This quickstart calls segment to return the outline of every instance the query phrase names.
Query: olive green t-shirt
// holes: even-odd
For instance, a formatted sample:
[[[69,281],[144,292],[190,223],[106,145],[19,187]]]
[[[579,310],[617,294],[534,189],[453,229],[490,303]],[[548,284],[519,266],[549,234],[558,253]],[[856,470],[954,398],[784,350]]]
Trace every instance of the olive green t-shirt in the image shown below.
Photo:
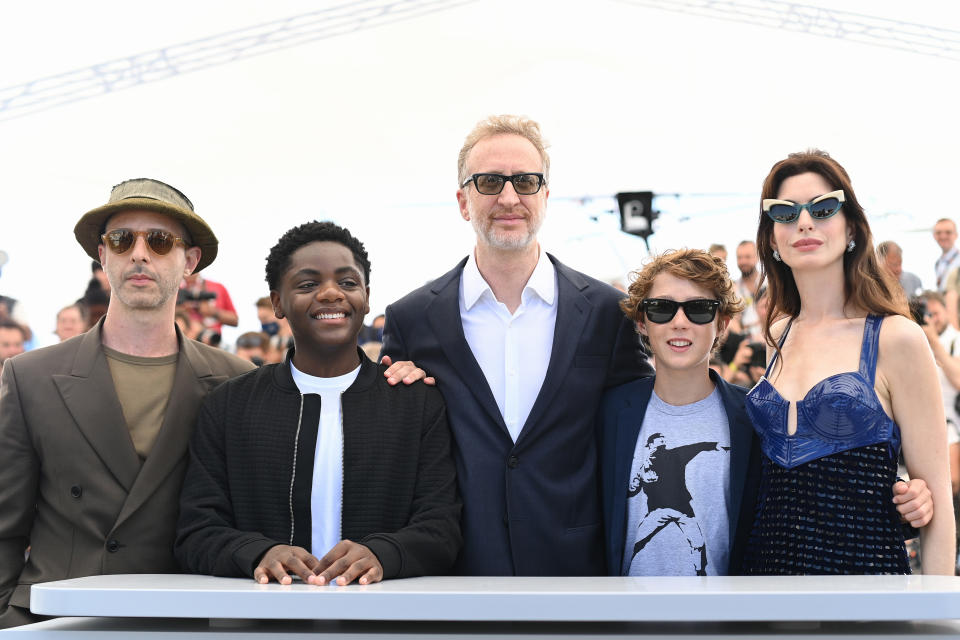
[[[146,459],[156,440],[162,425],[175,375],[178,353],[160,357],[142,357],[125,354],[103,346],[115,388],[134,447],[141,459]]]

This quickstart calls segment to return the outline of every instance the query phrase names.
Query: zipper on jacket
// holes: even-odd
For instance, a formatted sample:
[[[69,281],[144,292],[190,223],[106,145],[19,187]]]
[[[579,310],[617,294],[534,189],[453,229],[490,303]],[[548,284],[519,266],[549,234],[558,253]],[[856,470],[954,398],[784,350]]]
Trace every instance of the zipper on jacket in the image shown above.
[[[341,465],[340,508],[340,526],[339,539],[343,540],[343,516],[344,506],[343,502],[344,492],[344,478],[345,474],[344,465],[344,455],[345,439],[343,426],[344,418],[344,409],[342,399],[343,392],[339,393],[340,409],[340,417],[341,445],[340,449]]]
[[[290,528],[289,545],[293,546],[294,540],[295,524],[293,498],[297,464],[297,458],[299,442],[299,436],[301,429],[302,418],[304,403],[304,396],[301,392],[300,397],[300,406],[297,426],[294,443],[292,470],[288,498],[288,503],[290,519]]]

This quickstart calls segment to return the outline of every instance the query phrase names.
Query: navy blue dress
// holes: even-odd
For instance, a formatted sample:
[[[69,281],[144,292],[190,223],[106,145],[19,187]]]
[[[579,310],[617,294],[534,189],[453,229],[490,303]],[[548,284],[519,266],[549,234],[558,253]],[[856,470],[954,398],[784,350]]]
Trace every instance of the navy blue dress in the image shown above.
[[[884,411],[874,389],[881,316],[866,317],[858,371],[835,374],[817,383],[797,405],[797,429],[794,435],[787,435],[788,404],[767,379],[777,357],[772,358],[765,375],[747,395],[746,409],[761,440],[763,470],[755,520],[745,556],[744,573],[753,575],[846,574],[910,574],[899,515],[892,501],[892,486],[895,482],[901,439],[899,427]],[[780,342],[781,347],[790,329],[789,324]]]

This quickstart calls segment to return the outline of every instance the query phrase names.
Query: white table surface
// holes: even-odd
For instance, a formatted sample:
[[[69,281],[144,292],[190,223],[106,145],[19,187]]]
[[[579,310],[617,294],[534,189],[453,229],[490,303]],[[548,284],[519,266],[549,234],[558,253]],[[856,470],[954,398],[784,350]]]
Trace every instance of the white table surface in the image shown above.
[[[960,578],[937,576],[861,576],[642,578],[425,577],[391,581],[365,586],[262,585],[250,580],[187,575],[138,575],[95,576],[47,583],[32,587],[31,608],[37,614],[62,616],[383,621],[638,622],[747,621],[904,621],[960,619]]]
[[[780,640],[786,636],[790,640],[874,640],[878,638],[930,640],[934,638],[955,640],[960,634],[960,621],[886,622],[767,623],[727,622],[658,623],[458,622],[354,622],[270,620],[211,621],[195,619],[145,618],[85,618],[67,617],[1,631],[0,638],[15,640],[154,640],[170,638],[174,640],[540,640],[623,640],[641,638],[679,640],[726,640],[745,638],[752,640]]]

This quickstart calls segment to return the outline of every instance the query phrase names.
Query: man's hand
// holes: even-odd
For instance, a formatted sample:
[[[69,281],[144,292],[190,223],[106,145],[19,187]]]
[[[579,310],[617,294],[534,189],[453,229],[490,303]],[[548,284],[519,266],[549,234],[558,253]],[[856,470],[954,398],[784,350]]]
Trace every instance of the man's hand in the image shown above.
[[[205,318],[211,317],[216,320],[218,317],[218,310],[212,299],[206,299],[208,300],[199,301],[197,308],[198,312]]]
[[[321,570],[312,583],[322,585],[335,580],[338,586],[345,586],[357,578],[360,585],[371,584],[383,580],[383,569],[376,555],[366,546],[347,540],[342,540],[320,559],[320,566]]]
[[[924,479],[914,478],[906,482],[900,480],[893,485],[894,502],[902,520],[908,523],[913,527],[918,529],[926,525],[931,521],[933,514],[933,506],[932,495]]]
[[[425,371],[419,368],[411,361],[400,361],[393,364],[390,356],[383,356],[380,363],[389,367],[384,373],[389,385],[395,385],[401,381],[406,385],[422,379],[425,384],[432,386],[436,384],[435,377],[426,376]]]
[[[284,586],[292,583],[291,573],[299,576],[304,583],[316,584],[316,573],[321,561],[301,547],[284,545],[276,545],[268,550],[254,571],[254,579],[261,584],[267,584],[272,578]]]
[[[746,370],[753,356],[753,351],[747,338],[744,338],[739,345],[737,350],[731,362],[737,368],[741,370]]]

